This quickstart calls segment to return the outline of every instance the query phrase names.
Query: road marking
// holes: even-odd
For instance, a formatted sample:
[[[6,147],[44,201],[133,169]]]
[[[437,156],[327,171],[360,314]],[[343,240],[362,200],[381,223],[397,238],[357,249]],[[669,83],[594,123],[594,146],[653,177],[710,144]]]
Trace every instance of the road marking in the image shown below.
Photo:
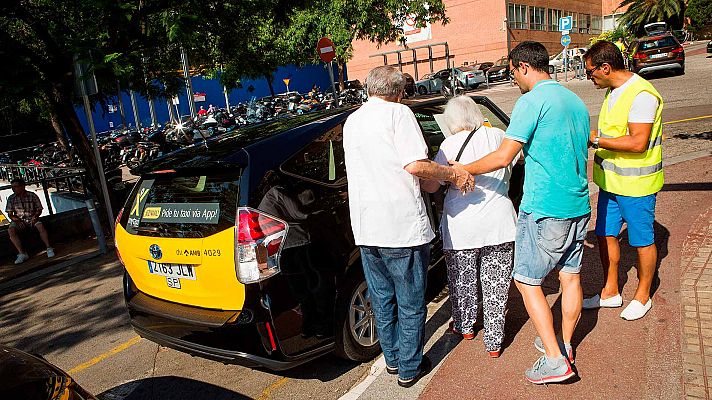
[[[684,119],[671,121],[663,122],[664,125],[669,124],[685,122],[690,121],[703,119],[712,118],[712,115],[704,115],[706,116],[701,116]]]
[[[285,384],[289,381],[289,377],[282,377],[276,381],[269,386],[265,388],[257,399],[258,400],[266,400],[270,398],[271,394],[272,391],[277,389]]]
[[[68,371],[68,375],[72,375],[88,368],[100,362],[109,357],[125,350],[141,341],[141,337],[135,336],[129,340],[110,350],[94,358],[75,367]]]

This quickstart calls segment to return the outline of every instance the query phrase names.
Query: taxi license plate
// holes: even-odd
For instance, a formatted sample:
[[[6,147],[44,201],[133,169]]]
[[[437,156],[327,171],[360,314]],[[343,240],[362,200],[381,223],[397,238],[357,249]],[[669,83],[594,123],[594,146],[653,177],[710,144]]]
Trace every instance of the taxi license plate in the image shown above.
[[[664,58],[668,56],[668,54],[666,53],[661,53],[659,54],[654,54],[650,56],[651,59],[655,59]]]
[[[191,265],[179,264],[171,264],[157,263],[152,261],[148,261],[148,269],[151,274],[163,276],[167,278],[180,279],[196,280],[195,271]],[[169,287],[171,281],[169,279]]]

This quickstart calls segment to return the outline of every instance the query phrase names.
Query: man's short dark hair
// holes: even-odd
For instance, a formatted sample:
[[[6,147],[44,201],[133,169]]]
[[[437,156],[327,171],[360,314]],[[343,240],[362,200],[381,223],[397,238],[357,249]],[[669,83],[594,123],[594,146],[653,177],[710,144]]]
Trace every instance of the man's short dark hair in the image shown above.
[[[511,51],[508,56],[508,59],[516,68],[520,62],[528,63],[533,68],[541,72],[548,72],[549,62],[549,55],[543,44],[533,41],[525,41],[520,43],[513,49]]]
[[[11,185],[16,184],[18,184],[22,186],[25,186],[26,184],[25,180],[21,178],[14,178],[11,182],[10,181]]]
[[[613,70],[625,70],[624,58],[619,48],[613,43],[609,41],[599,41],[594,44],[591,47],[584,55],[584,60],[590,60],[590,63],[594,66],[600,66],[606,63],[610,65]]]

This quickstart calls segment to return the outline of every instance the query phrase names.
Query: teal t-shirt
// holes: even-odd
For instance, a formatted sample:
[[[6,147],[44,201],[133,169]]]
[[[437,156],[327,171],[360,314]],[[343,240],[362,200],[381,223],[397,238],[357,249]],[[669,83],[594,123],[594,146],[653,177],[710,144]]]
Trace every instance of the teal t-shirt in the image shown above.
[[[524,191],[520,209],[536,217],[573,218],[590,213],[590,207],[586,165],[588,154],[587,150],[590,126],[588,110],[580,98],[554,80],[544,80],[539,82],[516,102],[505,137],[522,143],[525,160],[525,174]]]

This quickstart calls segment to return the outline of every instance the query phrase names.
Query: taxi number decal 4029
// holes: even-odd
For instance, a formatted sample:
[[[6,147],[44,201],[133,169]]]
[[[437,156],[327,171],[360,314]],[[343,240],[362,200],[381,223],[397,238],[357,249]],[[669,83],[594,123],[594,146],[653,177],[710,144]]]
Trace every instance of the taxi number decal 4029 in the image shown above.
[[[203,251],[203,255],[210,257],[217,257],[221,256],[221,250],[219,249],[206,249]]]

